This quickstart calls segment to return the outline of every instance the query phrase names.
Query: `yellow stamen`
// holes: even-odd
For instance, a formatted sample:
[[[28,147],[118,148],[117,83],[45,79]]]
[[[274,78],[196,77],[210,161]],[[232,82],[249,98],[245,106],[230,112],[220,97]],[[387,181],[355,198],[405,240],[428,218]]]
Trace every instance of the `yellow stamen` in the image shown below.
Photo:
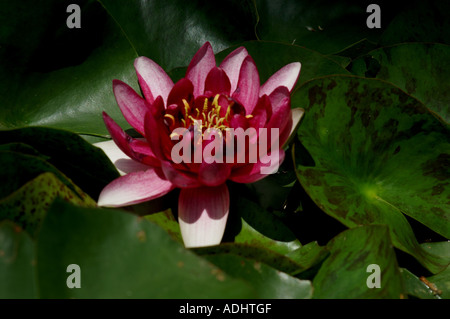
[[[182,99],[183,105],[184,103],[185,111],[186,115],[189,114],[190,108],[190,106],[188,102],[184,99]]]
[[[172,121],[172,125],[175,124],[175,119],[173,115],[169,114],[165,114],[164,117],[167,118],[171,119]]]
[[[205,98],[203,109],[203,113],[205,113],[207,111],[208,107],[208,100],[209,99]]]

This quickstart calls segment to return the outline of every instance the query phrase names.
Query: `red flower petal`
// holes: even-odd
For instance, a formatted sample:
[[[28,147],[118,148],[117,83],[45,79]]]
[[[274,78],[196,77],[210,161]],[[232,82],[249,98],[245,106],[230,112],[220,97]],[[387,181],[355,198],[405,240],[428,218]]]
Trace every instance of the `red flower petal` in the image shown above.
[[[203,94],[204,90],[205,82],[207,76],[211,69],[216,66],[215,61],[215,57],[211,46],[209,42],[206,42],[197,52],[192,59],[189,65],[186,73],[186,77],[191,81],[194,86],[194,97]]]
[[[259,94],[261,96],[264,94],[270,95],[276,88],[280,86],[285,86],[290,93],[297,82],[301,67],[301,64],[298,62],[293,62],[283,67],[275,73],[261,86]]]
[[[156,158],[161,160],[165,160],[170,157],[165,156],[170,153],[172,145],[173,145],[170,139],[168,130],[166,126],[163,121],[164,121],[163,117],[155,117],[151,112],[147,112],[144,121],[145,137],[147,141]],[[162,98],[158,97],[157,100]],[[157,103],[157,101],[154,102]]]
[[[181,232],[185,246],[189,248],[217,245],[221,242],[224,232],[229,211],[229,193],[226,183],[216,187],[207,187],[182,189],[179,196],[178,213],[178,218]]]
[[[106,126],[114,141],[121,151],[131,158],[136,160],[147,165],[154,166],[160,166],[159,160],[158,160],[150,147],[150,145],[143,141],[136,139],[134,139],[123,131],[117,123],[105,112],[103,112],[103,118]]]
[[[262,160],[268,163],[263,163],[259,158],[257,163],[244,166],[233,170],[229,178],[231,180],[238,183],[252,183],[267,177],[269,173],[275,173],[283,161],[286,153],[282,150],[273,150],[270,156],[273,156],[273,161],[271,162],[268,156],[263,156]],[[278,158],[274,155],[278,154]]]
[[[99,196],[98,206],[118,207],[131,205],[143,202],[160,197],[166,194],[174,188],[171,182],[168,181],[161,178],[162,175],[159,169],[149,169],[145,171],[134,172],[120,177],[114,180],[103,189]]]
[[[183,105],[182,100],[184,99],[188,102],[190,101],[193,95],[194,88],[192,82],[186,78],[182,78],[176,83],[170,92],[167,101],[167,106],[175,104],[178,105]]]
[[[249,120],[250,125],[256,129],[258,131],[259,128],[265,127],[266,124],[272,115],[272,109],[269,97],[266,95],[261,96],[258,101],[252,113],[253,117]]]
[[[165,176],[171,183],[177,187],[182,188],[189,188],[202,186],[201,182],[197,180],[197,176],[188,172],[183,172],[174,168],[173,164],[167,161],[163,161],[161,166]]]
[[[214,95],[217,94],[222,94],[229,95],[231,86],[230,81],[226,73],[220,68],[215,67],[209,72],[205,82],[205,86],[204,93],[208,96],[207,91]]]
[[[205,162],[205,158],[200,166],[198,173],[198,177],[199,181],[208,186],[217,186],[223,184],[227,180],[229,176],[231,171],[230,167],[228,163],[218,163],[214,162],[210,163]]]
[[[244,60],[241,67],[239,77],[238,83],[236,89],[232,94],[232,97],[245,107],[246,111],[246,114],[251,114],[258,100],[260,84],[259,79],[259,75],[255,64],[253,60],[249,55]]]
[[[138,57],[134,63],[140,86],[147,101],[151,103],[160,95],[166,103],[169,93],[173,86],[173,82],[163,69],[156,63],[150,59],[146,57]]]

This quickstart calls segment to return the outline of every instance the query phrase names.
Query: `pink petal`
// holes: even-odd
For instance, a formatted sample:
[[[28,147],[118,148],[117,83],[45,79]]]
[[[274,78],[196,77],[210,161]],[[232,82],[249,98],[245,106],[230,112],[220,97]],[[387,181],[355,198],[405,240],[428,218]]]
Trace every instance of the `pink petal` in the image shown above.
[[[166,194],[174,188],[173,184],[170,182],[161,178],[162,175],[159,169],[147,169],[149,170],[131,173],[120,177],[114,180],[105,187],[99,195],[98,206],[118,207],[131,205],[151,200],[152,199],[160,197]]]
[[[231,84],[230,92],[235,92],[239,78],[240,70],[243,62],[245,58],[249,55],[247,51],[244,47],[239,47],[232,52],[224,59],[220,65],[220,68],[224,70],[228,76]]]
[[[301,67],[301,64],[298,62],[293,62],[283,67],[275,73],[261,86],[259,94],[261,96],[264,94],[270,95],[276,88],[280,86],[284,86],[291,92],[297,82]]]
[[[211,186],[217,186],[223,184],[227,180],[229,176],[231,171],[230,167],[228,163],[218,163],[214,162],[210,163],[205,162],[205,158],[200,166],[198,173],[198,178],[204,185]]]
[[[114,141],[120,149],[124,153],[131,158],[150,166],[160,166],[159,161],[156,157],[149,145],[144,141],[139,140],[133,138],[124,132],[120,127],[107,113],[103,112],[103,118],[106,126]]]
[[[215,57],[211,46],[209,42],[206,42],[197,52],[192,59],[189,65],[186,73],[186,77],[191,81],[194,86],[194,96],[196,97],[204,92],[205,81],[208,74],[212,68],[216,66],[215,61]]]
[[[117,102],[122,113],[129,124],[134,128],[142,135],[144,131],[144,121],[145,113],[149,110],[149,106],[146,101],[142,98],[129,86],[125,83],[119,80],[113,80],[113,91]]]
[[[272,116],[268,121],[266,127],[270,129],[270,128],[274,127],[279,128],[280,132],[282,132],[287,124],[290,118],[290,96],[288,91],[286,87],[279,87],[275,89],[269,97],[272,107]]]
[[[205,82],[205,95],[208,91],[212,94],[222,94],[229,95],[231,86],[230,81],[226,73],[220,68],[215,67],[209,72]]]
[[[136,161],[132,159],[122,151],[120,149],[112,139],[108,141],[94,143],[93,145],[102,149],[107,156],[114,165],[121,175],[124,175],[133,172],[139,171],[143,171],[149,169],[149,166]]]
[[[270,173],[275,173],[283,161],[285,157],[285,152],[282,150],[273,150],[271,155],[278,154],[278,160],[271,162],[270,161],[266,164],[259,160],[254,164],[248,164],[245,166],[233,170],[229,178],[231,180],[238,183],[252,183],[262,179],[263,178],[268,176],[268,174],[261,172],[263,168],[270,170]],[[263,156],[263,160],[267,159]],[[273,157],[276,159],[276,156]]]
[[[150,59],[146,57],[138,57],[134,63],[140,86],[147,101],[151,104],[160,95],[163,99],[166,103],[169,93],[173,86],[173,82],[163,69],[156,63]]]
[[[238,83],[236,89],[232,94],[232,97],[240,103],[246,110],[246,114],[251,114],[258,100],[260,84],[258,71],[255,64],[253,60],[249,55],[244,60],[241,67],[239,77]]]
[[[178,215],[180,228],[184,243],[187,248],[211,246],[220,244],[223,236],[229,211],[229,193],[226,183],[216,187],[207,187],[182,189],[179,196]]]

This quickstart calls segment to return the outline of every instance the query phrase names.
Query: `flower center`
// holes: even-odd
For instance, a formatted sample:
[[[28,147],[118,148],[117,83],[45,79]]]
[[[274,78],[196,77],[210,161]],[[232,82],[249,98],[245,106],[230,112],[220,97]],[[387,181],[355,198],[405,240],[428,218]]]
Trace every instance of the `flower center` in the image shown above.
[[[240,107],[231,99],[221,94],[216,94],[213,99],[205,97],[203,100],[199,99],[189,102],[185,99],[182,100],[183,105],[178,105],[176,112],[171,112],[169,109],[164,116],[166,124],[172,132],[175,128],[182,127],[189,129],[192,126],[199,128],[201,127],[202,134],[208,129],[216,129],[222,131],[230,127],[232,116],[239,111],[235,110]],[[246,118],[251,118],[253,115],[247,115]],[[222,106],[227,104],[227,107]]]

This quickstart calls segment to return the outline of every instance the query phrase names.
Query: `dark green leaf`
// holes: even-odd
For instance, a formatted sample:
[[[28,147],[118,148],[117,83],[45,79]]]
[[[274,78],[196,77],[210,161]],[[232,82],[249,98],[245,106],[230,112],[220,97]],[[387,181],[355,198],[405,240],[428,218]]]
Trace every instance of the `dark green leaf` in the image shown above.
[[[449,123],[450,121],[450,93],[448,89],[450,86],[450,80],[448,76],[450,72],[450,46],[441,44],[411,43],[382,48],[371,52],[353,62],[354,67],[353,70],[356,75],[374,77],[391,82],[412,96],[416,98]],[[370,67],[377,65],[376,70]]]
[[[46,157],[44,159],[55,166],[63,173],[70,178],[80,187],[93,198],[96,199],[104,186],[115,178],[120,175],[102,150],[89,144],[76,134],[67,131],[48,128],[34,127],[27,127],[27,128],[5,131],[0,131],[0,144],[14,142],[27,144]],[[17,170],[21,171],[20,165],[27,166],[26,161],[14,163]],[[13,175],[9,175],[11,179],[16,179]]]
[[[296,45],[278,43],[263,41],[252,41],[240,44],[245,47],[256,63],[260,77],[261,83],[263,83],[273,74],[288,63],[295,62],[300,62],[302,65],[300,75],[297,83],[297,87],[309,80],[326,75],[335,74],[348,74],[349,72],[338,63],[332,59],[324,55],[310,49]],[[228,54],[238,46],[234,46],[217,54],[217,61],[221,61]],[[293,107],[304,107],[301,105],[293,104]]]
[[[365,38],[376,42],[381,35],[383,29],[369,29],[366,24],[366,20],[369,15],[366,11],[368,4],[364,2],[346,1],[295,1],[289,0],[275,1],[259,0],[255,2],[259,19],[257,26],[257,32],[260,40],[278,41],[307,47],[326,54],[338,52],[358,41]],[[383,22],[387,23],[390,19],[390,15],[399,10],[395,6],[386,4],[381,11],[391,13],[383,18]]]
[[[392,21],[387,27],[380,40],[382,45],[387,45],[408,42],[434,42],[450,44],[450,3],[447,1],[434,0],[424,1],[416,0],[403,5],[403,9]]]
[[[235,279],[184,248],[180,244],[173,241],[167,233],[157,226],[139,217],[114,210],[88,209],[71,206],[62,202],[56,202],[50,209],[44,222],[38,240],[38,270],[41,298],[247,298],[256,296],[244,281]],[[69,275],[66,268],[72,264],[79,265],[81,272],[81,288],[67,288],[66,281]]]
[[[219,254],[213,255],[205,256],[206,259],[222,269],[228,274],[234,277],[243,279],[251,283],[258,293],[258,298],[269,299],[301,299],[310,298],[312,294],[312,286],[310,281],[306,280],[301,280],[290,276],[285,273],[276,270],[263,263],[236,256],[231,254]]]
[[[404,283],[407,294],[414,297],[424,299],[439,299],[439,295],[438,295],[423,281],[406,269],[400,269]]]
[[[29,235],[18,226],[10,221],[2,221],[0,225],[0,299],[25,299],[36,298],[38,295],[38,290],[36,278],[36,267],[35,246]]]
[[[244,41],[256,39],[254,31],[254,26],[256,22],[252,1],[247,0],[241,1],[234,0],[223,2],[212,2],[199,0],[189,1],[178,0],[166,1],[146,1],[132,0],[128,1],[126,6],[119,2],[111,0],[100,0],[102,4],[109,14],[120,27],[138,54],[151,58],[165,69],[169,70],[176,67],[187,66],[195,53],[207,41],[211,42],[215,52]]]
[[[117,24],[96,1],[82,1],[83,26],[79,29],[69,29],[66,25],[68,3],[64,1],[46,0],[35,6],[27,2],[4,5],[4,9],[0,10],[5,17],[2,21],[6,32],[1,34],[2,45],[0,49],[0,59],[9,63],[1,63],[0,94],[2,102],[0,109],[0,127],[9,128],[33,125],[58,127],[84,133],[106,134],[107,131],[103,123],[101,114],[104,109],[122,125],[126,123],[117,107],[112,91],[112,80],[118,77],[138,89],[133,63],[137,54]]]

